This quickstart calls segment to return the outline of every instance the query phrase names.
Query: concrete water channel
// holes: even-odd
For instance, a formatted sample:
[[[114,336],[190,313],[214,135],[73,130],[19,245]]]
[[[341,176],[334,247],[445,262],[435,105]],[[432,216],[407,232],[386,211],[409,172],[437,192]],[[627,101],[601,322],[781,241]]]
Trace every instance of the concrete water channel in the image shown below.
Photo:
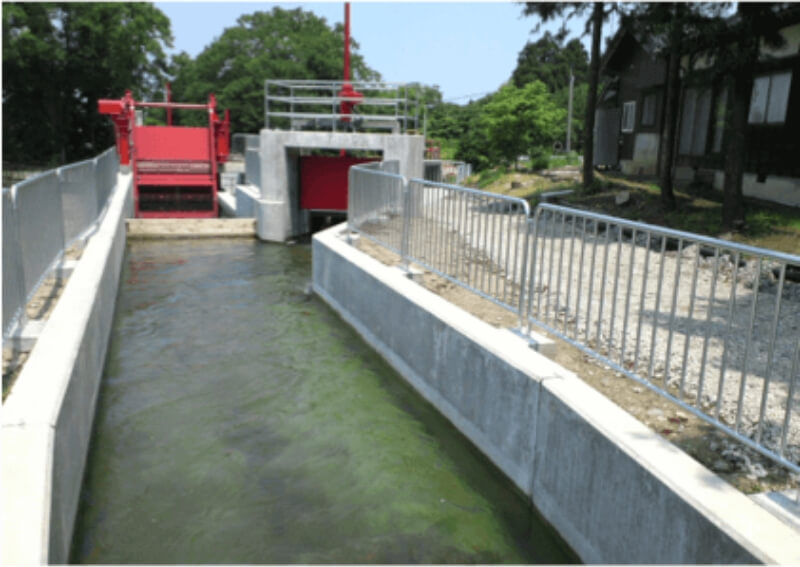
[[[70,558],[77,563],[560,563],[577,559],[510,481],[435,409],[423,399],[328,306],[306,290],[311,276],[311,245],[282,246],[248,239],[130,241],[125,252],[109,349],[102,380]]]

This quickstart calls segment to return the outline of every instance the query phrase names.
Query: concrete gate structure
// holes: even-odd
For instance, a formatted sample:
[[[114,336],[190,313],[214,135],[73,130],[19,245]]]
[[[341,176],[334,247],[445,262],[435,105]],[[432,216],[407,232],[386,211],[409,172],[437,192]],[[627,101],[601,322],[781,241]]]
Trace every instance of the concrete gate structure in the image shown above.
[[[400,165],[399,173],[407,177],[423,177],[424,136],[387,133],[366,133],[274,130],[265,129],[260,131],[260,169],[257,189],[251,186],[250,191],[238,189],[236,193],[237,200],[244,199],[253,202],[243,208],[237,201],[237,211],[250,210],[257,220],[257,235],[262,240],[281,242],[310,231],[310,212],[300,208],[300,192],[299,161],[303,150],[321,149],[381,152],[382,160],[397,160]]]

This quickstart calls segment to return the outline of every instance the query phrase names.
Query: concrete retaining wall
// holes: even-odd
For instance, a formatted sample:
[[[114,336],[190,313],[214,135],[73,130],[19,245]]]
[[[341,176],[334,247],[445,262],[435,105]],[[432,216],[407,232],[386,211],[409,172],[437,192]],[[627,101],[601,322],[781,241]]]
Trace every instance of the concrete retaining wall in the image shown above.
[[[61,296],[3,407],[2,430],[2,499],[3,525],[0,554],[3,564],[29,564],[62,563],[67,562],[82,483],[97,398],[114,311],[121,266],[126,244],[125,219],[133,213],[131,174],[120,174],[109,207],[97,232],[88,243]]]
[[[397,268],[389,268],[344,243],[342,225],[317,234],[313,241],[313,289],[368,341],[389,363],[497,465],[527,496],[583,561],[593,563],[800,563],[797,532],[783,523],[560,366],[530,349],[526,341],[506,330],[495,329],[412,282]]]

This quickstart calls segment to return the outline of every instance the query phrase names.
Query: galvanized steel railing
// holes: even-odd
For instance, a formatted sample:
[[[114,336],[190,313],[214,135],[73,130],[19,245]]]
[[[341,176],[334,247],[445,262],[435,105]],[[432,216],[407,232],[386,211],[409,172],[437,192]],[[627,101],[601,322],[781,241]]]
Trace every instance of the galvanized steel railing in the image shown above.
[[[374,163],[350,168],[348,222],[349,228],[400,254],[406,265],[413,262],[506,308],[518,312],[520,308],[520,285],[514,282],[525,272],[525,248],[527,220],[530,212],[528,203],[522,199],[488,193],[468,188],[417,179],[406,179],[398,174],[385,172],[383,164]],[[514,238],[505,238],[512,233]]]
[[[423,176],[425,180],[442,183],[460,183],[471,174],[471,165],[462,161],[444,160],[426,160],[424,162],[424,169]]]
[[[522,199],[493,194],[462,187],[415,179],[409,179],[406,188],[406,211],[404,227],[407,243],[402,253],[406,263],[413,262],[512,311],[519,311],[521,297],[514,275],[524,273],[527,256],[525,249],[527,220],[529,216],[529,204]]]
[[[76,241],[87,236],[94,228],[106,206],[118,172],[118,160],[114,147],[95,158],[41,173],[3,190],[3,338],[7,337],[25,322],[25,307],[47,275],[63,257],[64,251]]]
[[[519,315],[521,327],[536,325],[578,347],[619,372],[639,382],[793,472],[800,473],[800,374],[800,284],[787,284],[786,271],[800,269],[800,257],[550,204],[540,204],[530,219],[528,204],[524,200],[382,172],[380,163],[350,168],[349,228],[400,254],[405,265],[416,263]]]
[[[265,81],[265,124],[267,128],[287,128],[291,130],[320,129],[333,131],[354,129],[358,131],[373,130],[391,130],[399,133],[418,128],[420,113],[419,96],[412,98],[412,85],[372,81],[301,80],[270,79]],[[347,96],[342,92],[346,84],[361,94],[357,97]],[[342,102],[356,103],[351,113],[342,113]]]
[[[556,335],[677,404],[759,452],[800,474],[800,400],[794,401],[800,356],[800,289],[792,289],[789,299],[785,278],[787,270],[800,265],[800,257],[550,204],[542,204],[535,210],[531,233],[531,270],[527,284],[524,315],[529,325],[536,325]],[[792,461],[786,458],[790,444],[794,453]]]

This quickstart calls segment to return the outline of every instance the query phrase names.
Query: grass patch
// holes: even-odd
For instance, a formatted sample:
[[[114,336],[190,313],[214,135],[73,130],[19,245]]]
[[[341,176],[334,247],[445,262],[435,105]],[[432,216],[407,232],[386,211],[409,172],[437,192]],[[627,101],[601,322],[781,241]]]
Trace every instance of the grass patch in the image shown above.
[[[473,182],[477,188],[487,190],[489,186],[494,184],[508,175],[508,168],[501,166],[490,169],[484,170],[468,179]]]
[[[552,169],[570,166],[578,166],[581,164],[578,153],[571,152],[560,156],[551,156],[548,161],[547,169]]]

